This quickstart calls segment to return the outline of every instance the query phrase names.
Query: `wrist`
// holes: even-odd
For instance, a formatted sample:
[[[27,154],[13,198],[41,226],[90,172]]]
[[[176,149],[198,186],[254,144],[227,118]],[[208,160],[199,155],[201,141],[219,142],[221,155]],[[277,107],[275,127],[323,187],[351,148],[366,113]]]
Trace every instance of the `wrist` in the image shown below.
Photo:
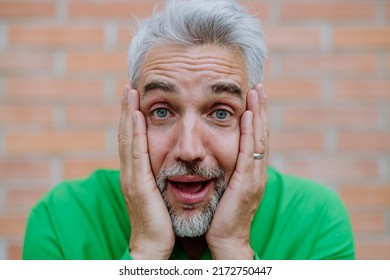
[[[163,249],[161,246],[163,244],[156,244],[152,242],[144,242],[140,245],[132,244],[130,241],[129,252],[134,260],[165,260],[169,259],[173,249],[173,246],[168,248],[164,247]]]
[[[209,243],[209,247],[213,257],[213,259],[220,260],[234,260],[232,259],[241,260],[254,260],[254,252],[249,243],[250,242],[241,242],[233,240],[225,239],[227,240],[220,240],[211,245]]]

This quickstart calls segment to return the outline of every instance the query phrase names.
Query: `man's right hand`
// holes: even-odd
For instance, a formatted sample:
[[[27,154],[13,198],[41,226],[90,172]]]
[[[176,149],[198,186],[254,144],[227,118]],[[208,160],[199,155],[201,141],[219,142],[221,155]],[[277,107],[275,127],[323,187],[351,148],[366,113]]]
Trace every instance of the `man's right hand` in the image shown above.
[[[135,259],[168,259],[173,249],[175,242],[175,235],[172,227],[172,223],[167,208],[157,187],[150,163],[148,149],[145,118],[139,110],[139,95],[137,91],[126,86],[123,93],[121,114],[118,134],[120,161],[121,166],[120,171],[120,183],[128,211],[131,225],[131,231],[129,244],[131,256]]]

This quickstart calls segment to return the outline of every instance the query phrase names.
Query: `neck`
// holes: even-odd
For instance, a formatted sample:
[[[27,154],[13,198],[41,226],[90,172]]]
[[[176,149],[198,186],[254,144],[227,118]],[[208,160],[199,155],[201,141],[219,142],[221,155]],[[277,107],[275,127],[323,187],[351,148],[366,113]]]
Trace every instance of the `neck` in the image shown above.
[[[188,237],[177,237],[177,242],[189,257],[190,259],[195,260],[200,259],[204,251],[207,247],[207,243],[205,239],[205,235],[204,236],[192,238]]]

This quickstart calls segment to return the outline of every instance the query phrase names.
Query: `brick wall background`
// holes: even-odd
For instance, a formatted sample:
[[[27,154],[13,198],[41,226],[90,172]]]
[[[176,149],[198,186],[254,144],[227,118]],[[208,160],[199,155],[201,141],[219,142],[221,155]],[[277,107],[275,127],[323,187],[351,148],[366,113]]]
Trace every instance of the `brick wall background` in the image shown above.
[[[281,0],[243,1],[250,11],[262,19],[270,52],[267,64],[265,87],[269,97],[272,133],[271,163],[286,172],[314,179],[327,184],[340,193],[350,212],[356,237],[357,259],[390,259],[390,28],[390,0]],[[130,38],[129,31],[134,24],[133,15],[144,17],[150,13],[156,1],[140,0],[100,0],[90,1],[68,0],[0,0],[0,259],[20,259],[26,218],[31,207],[41,195],[63,179],[85,176],[98,167],[118,168],[116,132],[119,115],[119,97],[127,79],[126,49]]]

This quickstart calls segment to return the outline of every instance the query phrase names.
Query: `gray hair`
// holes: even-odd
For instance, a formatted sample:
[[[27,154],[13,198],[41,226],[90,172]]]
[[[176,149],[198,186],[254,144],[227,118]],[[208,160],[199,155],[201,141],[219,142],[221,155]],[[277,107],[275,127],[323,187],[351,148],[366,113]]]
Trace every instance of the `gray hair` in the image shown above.
[[[134,36],[128,51],[129,75],[133,87],[137,87],[140,75],[140,69],[147,53],[150,49],[158,44],[173,43],[188,46],[207,44],[214,44],[236,48],[240,51],[244,58],[249,82],[249,87],[252,87],[263,80],[263,72],[264,62],[266,55],[266,48],[259,20],[253,17],[241,6],[235,2],[230,0],[169,0],[164,10],[158,13],[154,12],[152,16],[140,22],[138,30]]]

